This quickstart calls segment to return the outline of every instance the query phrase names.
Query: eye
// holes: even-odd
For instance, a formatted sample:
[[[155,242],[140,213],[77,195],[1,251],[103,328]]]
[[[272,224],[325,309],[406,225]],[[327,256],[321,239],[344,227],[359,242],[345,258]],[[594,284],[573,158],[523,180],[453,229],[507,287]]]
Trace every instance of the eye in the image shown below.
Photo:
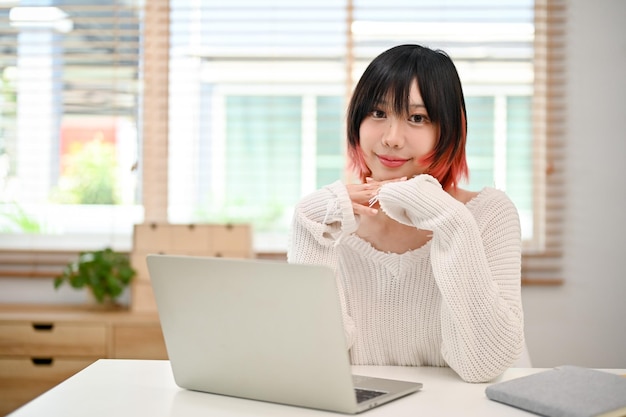
[[[382,119],[386,117],[386,113],[384,111],[377,109],[374,110],[370,112],[370,116],[375,119]]]
[[[420,124],[428,122],[428,118],[426,115],[420,114],[414,114],[409,117],[409,120],[410,122]]]

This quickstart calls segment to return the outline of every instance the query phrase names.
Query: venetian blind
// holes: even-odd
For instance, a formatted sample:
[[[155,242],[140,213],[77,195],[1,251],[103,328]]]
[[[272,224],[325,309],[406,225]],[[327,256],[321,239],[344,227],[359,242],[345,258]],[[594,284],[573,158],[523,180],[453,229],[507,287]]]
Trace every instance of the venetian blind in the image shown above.
[[[167,223],[168,181],[169,91],[169,26],[170,16],[169,1],[153,1],[145,3],[143,45],[143,85],[144,83],[142,105],[143,109],[142,138],[142,200],[144,208],[144,218],[145,222]]]
[[[542,245],[537,250],[524,253],[522,268],[524,284],[556,285],[562,283],[563,227],[565,192],[564,159],[565,137],[565,115],[566,109],[565,92],[567,71],[566,66],[566,32],[567,2],[563,0],[535,0],[535,91],[533,105],[533,115],[535,140],[534,149],[535,159],[538,163],[535,173],[535,185],[537,198],[535,208],[541,219],[540,223],[545,229],[541,231]]]
[[[133,205],[136,196],[134,164],[137,160],[138,130],[140,46],[142,10],[138,1],[33,0],[26,2],[3,2],[0,6],[0,69],[1,73],[0,126],[0,229],[3,233],[60,235],[95,231],[88,224],[96,225],[90,215],[78,215],[78,206]],[[107,228],[97,232],[114,236],[114,231]]]
[[[320,2],[308,7],[287,2],[274,2],[271,9],[254,2],[235,2],[226,6],[205,2],[201,8],[199,2],[173,0],[146,3],[144,82],[143,200],[147,221],[173,221],[168,212],[172,197],[171,187],[184,189],[184,194],[194,195],[198,190],[184,188],[187,182],[177,169],[171,167],[171,153],[182,152],[174,146],[196,135],[208,135],[197,140],[182,160],[200,172],[206,168],[195,159],[198,154],[216,152],[220,149],[204,149],[208,140],[216,136],[216,125],[207,121],[212,114],[247,103],[285,106],[294,109],[294,103],[284,96],[277,102],[249,101],[241,94],[242,74],[246,71],[256,74],[266,86],[280,92],[289,83],[305,83],[321,90],[329,86],[315,80],[315,76],[326,72],[343,84],[343,96],[348,96],[365,65],[378,53],[390,46],[402,42],[422,42],[448,51],[463,72],[480,66],[488,49],[487,57],[502,64],[501,69],[520,62],[530,50],[534,81],[530,78],[532,102],[528,108],[532,113],[531,139],[522,151],[531,153],[532,174],[521,182],[530,187],[533,216],[532,228],[533,242],[524,252],[523,279],[526,284],[553,284],[561,282],[561,258],[563,182],[562,171],[565,13],[565,2],[541,0],[529,4],[535,36],[528,41],[526,32],[520,32],[505,40],[494,35],[489,41],[475,37],[474,30],[486,19],[495,30],[506,30],[506,21],[517,22],[519,13],[528,13],[522,2],[512,2],[513,6],[496,2],[452,2],[440,7],[431,4],[418,8],[422,25],[418,30],[407,23],[407,10],[414,10],[414,3],[401,1],[383,5],[371,1]],[[206,86],[199,93],[184,83],[171,83],[172,68],[166,66],[172,53],[181,53],[185,45],[174,35],[173,25],[180,21],[181,14],[187,14],[188,25],[200,29],[190,35],[186,55],[198,58],[193,65],[197,65],[189,77],[205,77],[210,80],[220,77],[234,97],[225,97],[223,107],[201,101],[213,87]],[[493,125],[495,102],[504,98],[489,98],[480,87],[470,87],[465,90],[472,98],[477,113],[486,111],[482,123]],[[324,124],[340,127],[345,101],[333,107],[319,107],[324,103],[333,103],[334,92],[320,100],[299,102],[297,111],[304,113],[310,108],[316,108],[318,116],[329,112],[321,110],[335,108],[341,113]],[[206,106],[202,113],[188,123],[190,130],[172,129],[172,112],[198,112],[198,106]],[[277,62],[293,64],[291,74],[272,65]],[[210,183],[211,172],[206,171],[198,182]],[[315,140],[303,138],[304,148]],[[261,113],[260,118],[275,117],[270,113]],[[517,102],[514,96],[507,104],[513,107]],[[319,140],[312,153],[324,146]],[[491,156],[489,163],[496,164],[498,158]],[[239,117],[251,117],[244,110]],[[303,157],[303,166],[311,162]],[[526,92],[520,86],[521,98]],[[492,141],[498,139],[496,129]],[[513,119],[507,126],[516,126]],[[321,122],[313,120],[311,127]]]

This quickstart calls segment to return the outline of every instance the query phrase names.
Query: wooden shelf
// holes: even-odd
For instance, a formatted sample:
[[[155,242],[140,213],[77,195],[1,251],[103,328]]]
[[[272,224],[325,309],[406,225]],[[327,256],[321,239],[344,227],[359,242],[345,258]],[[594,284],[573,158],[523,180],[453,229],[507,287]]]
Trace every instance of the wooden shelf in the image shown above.
[[[100,358],[137,359],[168,359],[157,313],[139,313],[126,309],[104,310],[97,307],[84,306],[0,304],[0,417],[29,401]]]

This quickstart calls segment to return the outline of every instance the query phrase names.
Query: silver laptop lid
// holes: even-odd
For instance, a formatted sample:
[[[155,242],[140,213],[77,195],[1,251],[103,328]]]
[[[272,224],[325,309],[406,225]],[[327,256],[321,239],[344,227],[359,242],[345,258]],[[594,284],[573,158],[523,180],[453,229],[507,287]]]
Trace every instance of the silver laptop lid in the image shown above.
[[[330,269],[322,266],[298,265],[267,261],[158,255],[149,255],[147,260],[167,349],[176,383],[182,388],[246,398],[352,413],[357,409],[334,275]]]

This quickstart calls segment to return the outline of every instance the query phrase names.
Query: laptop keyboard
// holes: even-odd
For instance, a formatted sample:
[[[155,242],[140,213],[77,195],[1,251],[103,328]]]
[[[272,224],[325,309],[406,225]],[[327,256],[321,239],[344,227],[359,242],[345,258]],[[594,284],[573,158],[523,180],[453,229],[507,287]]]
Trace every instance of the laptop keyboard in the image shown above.
[[[360,403],[379,396],[387,393],[383,391],[370,390],[359,388],[355,388],[355,392],[357,401],[357,403]]]

